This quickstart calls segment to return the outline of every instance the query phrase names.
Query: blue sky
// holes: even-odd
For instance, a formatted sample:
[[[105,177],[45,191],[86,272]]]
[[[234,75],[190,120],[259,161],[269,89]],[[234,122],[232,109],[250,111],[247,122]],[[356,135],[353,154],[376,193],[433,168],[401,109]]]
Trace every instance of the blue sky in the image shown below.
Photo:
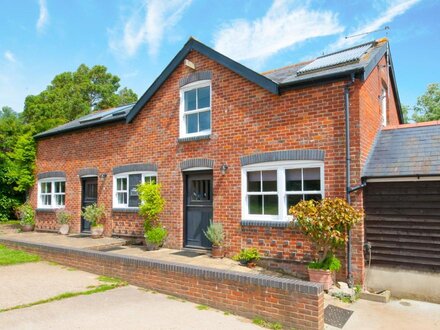
[[[403,104],[413,105],[429,83],[439,82],[440,70],[440,0],[353,0],[349,1],[331,0],[302,1],[290,0],[267,1],[263,0],[120,0],[72,0],[68,1],[50,0],[3,0],[0,16],[0,106],[8,105],[17,111],[22,111],[25,97],[30,94],[37,94],[45,89],[55,75],[65,71],[74,71],[82,63],[92,66],[98,63],[107,66],[110,72],[121,77],[121,85],[131,88],[140,96],[191,36],[257,71],[263,71],[302,61],[342,48],[385,36],[386,32],[377,32],[364,37],[345,39],[344,36],[375,30],[389,26],[388,36],[394,63],[401,100]]]

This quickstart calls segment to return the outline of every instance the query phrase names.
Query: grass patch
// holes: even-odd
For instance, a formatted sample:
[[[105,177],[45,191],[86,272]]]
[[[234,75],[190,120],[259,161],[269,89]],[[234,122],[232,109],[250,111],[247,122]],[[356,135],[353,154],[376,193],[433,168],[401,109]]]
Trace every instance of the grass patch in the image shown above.
[[[0,313],[23,308],[31,307],[33,306],[61,300],[78,296],[87,295],[108,291],[113,289],[127,285],[125,281],[118,280],[117,282],[113,282],[109,284],[104,284],[97,286],[92,289],[84,291],[76,292],[69,292],[63,293],[53,297],[26,304],[19,305],[3,309],[0,309]]]
[[[223,314],[226,316],[232,315],[231,314],[231,313],[227,311],[226,310]]]
[[[60,264],[56,262],[52,261],[47,261],[48,264],[52,266],[60,266]]]
[[[10,220],[6,221],[0,222],[0,226],[3,225],[19,225],[20,223],[20,221],[18,220]]]
[[[169,295],[168,294],[167,299],[171,300],[180,301],[178,302],[183,302],[183,303],[187,301],[181,298]]]
[[[207,310],[210,308],[208,306],[204,305],[198,305],[195,307],[199,310]]]
[[[35,262],[40,260],[40,256],[31,254],[23,251],[10,249],[2,245],[0,245],[0,266],[7,265],[19,264],[20,263]]]
[[[118,278],[111,277],[105,276],[99,276],[98,279],[101,282],[107,283],[118,284],[124,283],[126,285],[127,283]]]
[[[254,318],[252,322],[255,324],[260,326],[266,328],[274,330],[279,330],[283,329],[282,325],[280,323],[276,322],[269,322],[263,319],[264,318],[256,317],[258,318]]]

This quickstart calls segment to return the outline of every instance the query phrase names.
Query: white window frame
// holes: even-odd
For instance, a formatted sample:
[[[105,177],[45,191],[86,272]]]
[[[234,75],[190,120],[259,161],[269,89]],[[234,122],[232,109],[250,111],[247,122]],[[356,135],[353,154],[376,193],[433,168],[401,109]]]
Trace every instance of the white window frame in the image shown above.
[[[381,112],[382,122],[382,126],[387,126],[387,89],[384,87],[383,86],[381,93]]]
[[[297,194],[302,195],[305,191],[291,192],[286,192],[285,180],[286,170],[295,169],[320,168],[320,191],[307,191],[306,194],[321,194],[323,199],[325,196],[325,186],[324,165],[324,161],[278,161],[276,162],[272,162],[253,164],[242,167],[242,219],[245,220],[281,221],[290,221],[291,217],[288,216],[287,197],[289,195]],[[255,171],[269,171],[271,170],[277,170],[277,184],[278,206],[278,215],[261,215],[249,214],[248,205],[248,196],[255,194],[266,194],[264,193],[247,193],[247,173]]]
[[[38,180],[37,191],[38,198],[37,203],[37,208],[44,209],[60,209],[65,208],[66,200],[66,192],[67,188],[66,179],[64,178],[45,178],[47,179],[42,179]],[[64,182],[65,186],[65,190],[64,193],[56,193],[55,190],[55,182]],[[51,192],[49,193],[42,193],[41,186],[42,183],[50,183],[51,185]],[[51,204],[49,205],[44,205],[41,200],[42,195],[50,195],[51,197]],[[64,205],[58,205],[56,202],[56,196],[58,195],[64,195]]]
[[[138,207],[128,206],[129,200],[129,176],[138,174],[137,175],[141,174],[142,176],[142,183],[145,183],[147,177],[151,178],[152,176],[156,177],[156,183],[158,180],[157,171],[143,171],[141,172],[126,172],[118,174],[113,176],[113,208],[118,209],[138,209]],[[125,178],[127,181],[127,191],[126,189],[127,197],[127,203],[123,204],[118,203],[117,194],[119,192],[123,192],[122,190],[118,191],[117,188],[117,179],[121,179],[119,178]]]
[[[191,83],[180,88],[180,108],[179,117],[180,137],[182,138],[200,136],[210,135],[212,130],[212,89],[211,80],[204,80]],[[205,108],[197,109],[185,112],[184,93],[191,90],[199,88],[207,87],[210,86],[210,106]],[[203,112],[207,112],[205,111],[210,111],[210,129],[193,133],[186,133],[187,128],[186,123],[186,116],[192,114]]]

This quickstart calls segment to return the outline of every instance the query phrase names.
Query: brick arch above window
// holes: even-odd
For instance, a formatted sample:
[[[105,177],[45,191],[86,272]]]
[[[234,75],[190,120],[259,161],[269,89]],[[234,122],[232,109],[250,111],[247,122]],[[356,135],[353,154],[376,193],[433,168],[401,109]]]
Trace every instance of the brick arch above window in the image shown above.
[[[312,149],[299,149],[297,150],[287,150],[270,152],[254,154],[240,157],[241,166],[244,166],[254,164],[271,162],[276,161],[314,160],[323,161],[326,153],[322,150]]]
[[[192,168],[210,168],[212,169],[214,165],[214,160],[207,159],[203,158],[193,158],[195,159],[190,159],[182,161],[180,165],[181,170],[184,170]]]
[[[211,80],[212,75],[211,71],[197,71],[199,72],[195,72],[184,77],[179,80],[179,86],[180,88],[184,86],[197,81],[210,80]]]
[[[92,176],[98,176],[98,169],[95,167],[91,168],[85,168],[81,169],[78,171],[78,175],[79,177]]]
[[[66,178],[66,175],[64,171],[50,171],[46,172],[43,172],[38,174],[37,176],[38,180],[40,180],[50,178]]]
[[[157,171],[157,166],[156,164],[148,163],[132,163],[134,164],[129,164],[118,166],[113,168],[112,172],[114,175],[117,174],[129,172],[142,172],[153,171]]]

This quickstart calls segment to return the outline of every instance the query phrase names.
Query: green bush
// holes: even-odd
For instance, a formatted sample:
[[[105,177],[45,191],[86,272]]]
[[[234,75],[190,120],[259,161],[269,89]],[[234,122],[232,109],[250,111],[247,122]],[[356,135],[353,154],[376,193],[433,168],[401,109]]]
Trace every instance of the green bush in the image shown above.
[[[165,241],[166,238],[168,233],[166,229],[158,226],[159,227],[154,227],[146,231],[145,235],[146,242],[151,244],[156,245],[159,247],[162,246]]]
[[[223,229],[223,225],[220,223],[215,223],[211,221],[206,231],[203,231],[207,239],[211,242],[213,246],[222,246],[224,242],[225,238],[225,234]]]
[[[343,199],[337,198],[326,198],[320,201],[309,200],[300,202],[289,209],[289,213],[296,219],[294,226],[299,228],[317,247],[317,257],[315,262],[311,264],[313,268],[320,266],[320,269],[329,269],[328,267],[337,268],[337,259],[334,255],[337,249],[344,246],[348,239],[348,232],[352,226],[362,220],[363,212],[355,209]]]
[[[165,201],[161,194],[161,185],[154,183],[143,183],[139,185],[138,184],[137,189],[140,202],[139,209],[139,213],[144,219],[144,231],[146,232],[152,228],[160,226],[159,215],[163,210],[165,205]]]
[[[57,222],[62,225],[67,224],[69,223],[72,217],[72,215],[70,212],[63,210],[58,210],[56,213]]]
[[[34,225],[35,223],[35,212],[31,205],[30,204],[26,202],[17,208],[17,212],[19,216],[20,221],[20,225],[24,226],[25,225]]]
[[[90,223],[92,227],[102,226],[101,221],[105,215],[105,209],[104,205],[96,206],[98,205],[94,203],[85,207],[82,213],[82,215],[86,221]]]
[[[247,249],[244,249],[239,252],[241,253],[239,253],[232,258],[233,260],[242,262],[243,263],[248,263],[250,262],[257,261],[260,259],[260,255],[257,249],[255,248],[251,248]]]
[[[326,269],[332,271],[338,271],[341,267],[341,263],[339,259],[333,255],[329,254],[326,259],[325,259],[321,262],[317,261],[309,263],[308,268],[313,269]]]
[[[19,202],[18,198],[16,198],[8,196],[2,194],[1,196],[0,194],[0,222],[8,221],[15,218],[14,210],[19,206]]]

